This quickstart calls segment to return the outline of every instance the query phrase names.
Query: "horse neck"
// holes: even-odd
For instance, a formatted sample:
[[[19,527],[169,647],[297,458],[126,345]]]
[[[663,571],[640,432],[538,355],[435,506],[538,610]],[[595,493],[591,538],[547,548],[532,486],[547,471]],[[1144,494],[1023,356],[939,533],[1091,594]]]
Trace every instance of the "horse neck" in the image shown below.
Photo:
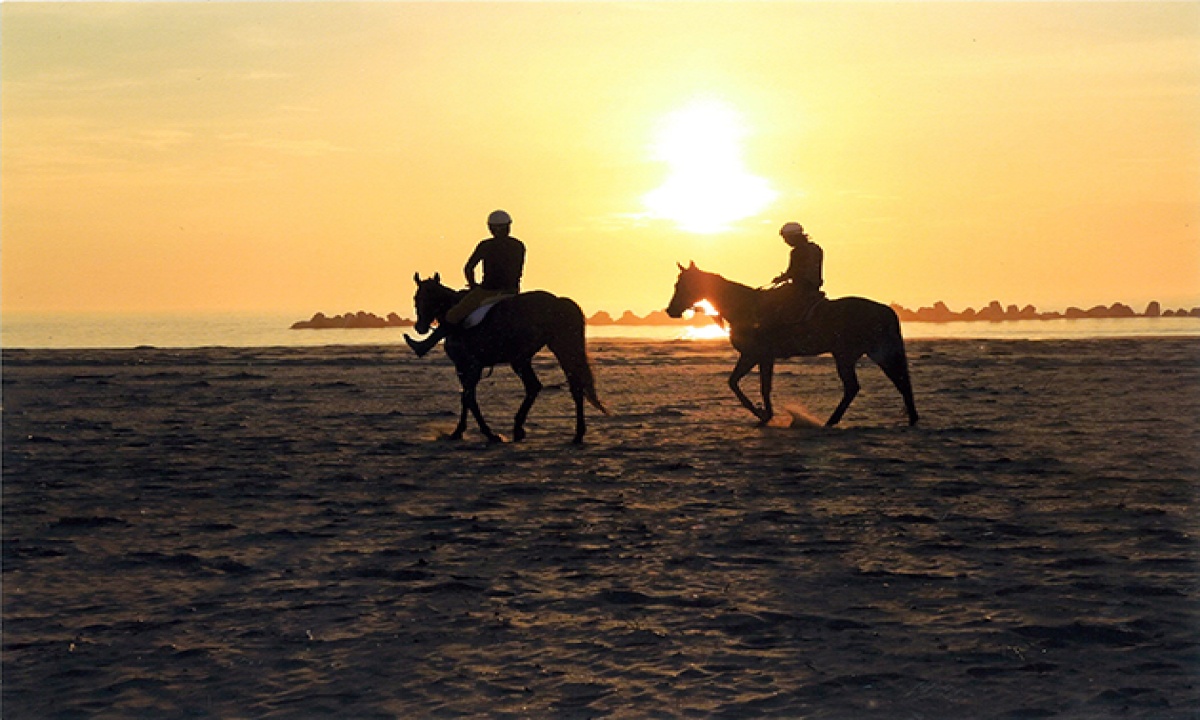
[[[710,296],[709,300],[722,316],[732,324],[737,324],[744,320],[748,321],[753,319],[758,300],[759,290],[729,280],[712,273],[709,277]]]
[[[434,316],[440,320],[444,319],[445,315],[460,301],[467,292],[440,285],[437,287],[438,293],[435,298],[436,304],[436,311]]]

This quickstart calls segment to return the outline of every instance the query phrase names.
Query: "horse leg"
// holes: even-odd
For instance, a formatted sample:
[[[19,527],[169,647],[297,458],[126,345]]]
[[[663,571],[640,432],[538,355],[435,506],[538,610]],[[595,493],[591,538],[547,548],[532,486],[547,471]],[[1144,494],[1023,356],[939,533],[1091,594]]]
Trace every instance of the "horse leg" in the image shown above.
[[[771,398],[773,381],[774,359],[763,360],[759,365],[760,383],[760,388],[763,405],[762,414],[760,417],[760,426],[766,426],[773,416],[773,410]]]
[[[571,442],[578,444],[582,443],[586,430],[586,423],[584,409],[584,401],[587,396],[592,403],[606,413],[607,411],[596,395],[592,376],[585,352],[582,348],[582,343],[579,343],[578,352],[567,350],[556,344],[551,346],[568,380],[569,391],[574,405],[575,415],[575,432]]]
[[[467,404],[460,401],[460,415],[458,423],[455,429],[447,438],[451,440],[461,440],[465,432],[467,422],[468,412]]]
[[[480,430],[490,442],[499,442],[503,439],[491,430],[483,417],[477,401],[477,386],[482,376],[482,368],[473,366],[459,372],[459,378],[462,385],[462,417],[465,424],[465,413],[469,410],[474,417]]]
[[[758,363],[757,359],[741,354],[728,380],[729,386],[742,405],[758,418],[763,421],[763,413],[740,388],[740,382]]]
[[[466,430],[469,407],[467,400],[467,392],[466,390],[469,379],[469,374],[465,371],[456,370],[462,389],[460,393],[460,412],[458,424],[454,430],[448,437],[448,439],[457,441],[462,439]],[[477,375],[473,382],[477,383],[479,379]]]
[[[586,423],[584,409],[584,391],[580,388],[572,387],[570,391],[574,405],[575,411],[575,431],[572,439],[572,443],[577,444],[582,444],[586,430]]]
[[[832,427],[838,423],[860,389],[855,367],[858,357],[849,355],[835,356],[837,371],[843,385],[843,396],[841,401],[826,423],[826,427]]]
[[[526,436],[524,425],[530,410],[543,386],[533,370],[531,357],[512,363],[512,367],[523,383],[525,391],[525,397],[515,417],[513,432],[513,441],[522,441]]]
[[[603,413],[608,415],[608,411],[600,400],[595,389],[595,381],[587,355],[585,335],[585,322],[581,310],[572,302],[563,302],[561,316],[564,322],[548,343],[548,347],[557,359],[567,379],[571,396],[574,403],[576,423],[573,443],[582,443],[586,430],[586,423],[584,411],[584,401],[586,400]]]
[[[918,415],[915,405],[906,355],[902,345],[897,347],[893,345],[881,351],[869,353],[870,357],[878,364],[885,374],[893,383],[902,396],[906,409],[910,426],[918,423]]]

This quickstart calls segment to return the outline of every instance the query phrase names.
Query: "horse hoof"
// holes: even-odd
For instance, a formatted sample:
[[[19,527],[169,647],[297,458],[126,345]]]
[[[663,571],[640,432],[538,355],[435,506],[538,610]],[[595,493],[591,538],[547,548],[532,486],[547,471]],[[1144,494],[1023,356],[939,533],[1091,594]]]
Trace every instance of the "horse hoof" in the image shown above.
[[[501,444],[505,442],[505,440],[502,435],[496,434],[492,434],[487,437],[489,444]]]
[[[515,429],[513,433],[513,442],[520,442],[526,439],[526,432],[522,429]]]

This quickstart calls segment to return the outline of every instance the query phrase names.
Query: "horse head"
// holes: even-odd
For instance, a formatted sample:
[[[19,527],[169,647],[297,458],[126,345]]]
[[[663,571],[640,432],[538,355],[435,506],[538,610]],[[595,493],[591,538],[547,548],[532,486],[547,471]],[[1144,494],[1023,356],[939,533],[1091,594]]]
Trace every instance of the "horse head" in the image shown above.
[[[414,273],[414,280],[417,285],[414,301],[417,317],[414,330],[422,335],[429,332],[432,322],[442,317],[453,306],[457,299],[457,292],[441,283],[440,274],[436,273],[430,278],[422,280],[418,273]]]
[[[685,311],[693,307],[702,300],[706,300],[708,292],[704,279],[706,274],[697,267],[693,261],[687,268],[677,263],[680,271],[671,300],[666,310],[667,315],[673,318],[680,318]]]

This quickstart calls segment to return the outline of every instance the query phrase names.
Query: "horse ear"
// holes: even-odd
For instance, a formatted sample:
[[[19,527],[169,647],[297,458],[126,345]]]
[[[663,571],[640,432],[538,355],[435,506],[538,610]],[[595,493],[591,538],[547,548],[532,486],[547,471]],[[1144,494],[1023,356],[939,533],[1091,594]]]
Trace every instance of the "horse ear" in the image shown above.
[[[415,272],[413,278],[415,283],[420,284],[421,280],[418,272]]]
[[[435,272],[435,274],[432,278],[434,282],[436,282],[440,283],[440,273]]]
[[[677,262],[677,266],[681,272],[685,270],[684,266],[680,263]]]
[[[694,270],[695,268],[696,270],[696,266],[694,262],[695,261],[691,261],[688,269]]]

